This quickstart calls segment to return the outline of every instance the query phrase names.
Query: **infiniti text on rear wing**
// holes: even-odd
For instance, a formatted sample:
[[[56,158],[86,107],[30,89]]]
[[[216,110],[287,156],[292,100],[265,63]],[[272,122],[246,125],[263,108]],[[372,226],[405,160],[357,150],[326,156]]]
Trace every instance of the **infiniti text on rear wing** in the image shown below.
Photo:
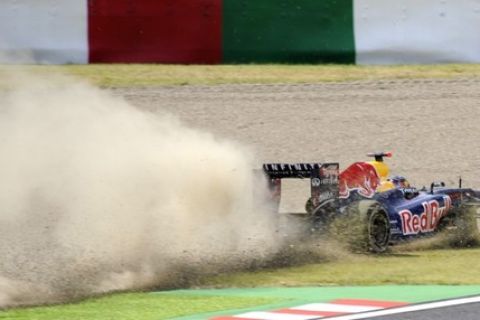
[[[279,205],[281,197],[281,183],[282,179],[289,178],[310,179],[311,195],[311,203],[315,209],[327,201],[338,199],[339,185],[339,163],[296,163],[292,164],[288,163],[267,163],[263,165],[263,171],[267,178],[270,192],[271,190],[272,199]]]

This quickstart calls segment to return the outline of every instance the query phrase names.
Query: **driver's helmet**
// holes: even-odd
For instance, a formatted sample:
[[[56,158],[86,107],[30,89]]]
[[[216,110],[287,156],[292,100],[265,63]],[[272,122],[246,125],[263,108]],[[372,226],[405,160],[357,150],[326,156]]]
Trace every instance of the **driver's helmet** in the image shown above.
[[[395,176],[391,178],[390,177],[390,181],[394,184],[396,188],[410,188],[410,184],[406,178],[402,176]]]

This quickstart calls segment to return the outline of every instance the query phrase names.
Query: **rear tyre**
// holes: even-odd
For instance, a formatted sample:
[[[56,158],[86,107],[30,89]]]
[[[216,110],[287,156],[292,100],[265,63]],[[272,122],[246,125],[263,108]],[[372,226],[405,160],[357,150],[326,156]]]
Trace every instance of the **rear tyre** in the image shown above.
[[[358,252],[368,252],[381,253],[387,251],[390,240],[390,224],[387,213],[378,202],[369,200],[364,200],[355,203],[350,206],[342,217],[337,218],[332,223],[330,230],[333,236],[341,242],[346,244],[351,251]]]
[[[390,240],[390,223],[387,214],[381,207],[377,205],[372,205],[367,211],[367,216],[368,222],[367,226],[368,230],[368,236],[369,250],[373,252],[379,253],[384,252],[387,250]]]

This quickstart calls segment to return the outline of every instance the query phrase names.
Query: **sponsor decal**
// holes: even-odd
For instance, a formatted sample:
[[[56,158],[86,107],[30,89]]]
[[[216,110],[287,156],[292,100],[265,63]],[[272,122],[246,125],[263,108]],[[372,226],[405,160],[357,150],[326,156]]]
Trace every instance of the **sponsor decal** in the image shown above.
[[[313,187],[317,187],[321,185],[321,180],[318,178],[315,178],[311,179],[311,184]]]
[[[311,179],[311,186],[314,187],[319,187],[323,185],[337,185],[338,183],[338,178],[334,177],[330,177],[332,178],[319,179],[321,178],[315,178]]]
[[[362,196],[368,198],[372,198],[376,191],[377,185],[378,187],[378,182],[376,178],[372,179],[369,177],[364,177],[363,181],[358,182],[352,187],[349,186],[347,182],[343,183],[340,188],[340,198],[348,198],[351,192],[355,190]]]
[[[317,172],[317,175],[314,174],[315,177],[311,179],[311,197],[314,207],[316,207],[328,200],[334,199],[338,197],[339,170],[338,164],[330,163],[332,164],[325,164],[320,167]]]
[[[330,191],[325,191],[327,192],[320,193],[318,197],[318,202],[320,203],[327,200],[334,199],[336,197],[334,192]]]
[[[338,177],[339,173],[338,165],[326,165],[320,168],[320,174],[322,177],[329,178],[335,177],[336,178]]]
[[[321,167],[319,171],[320,177],[316,183],[320,183],[316,186],[325,185],[337,185],[339,180],[339,169],[337,164],[333,164],[329,165],[325,165]]]
[[[334,176],[331,176],[333,177],[323,179],[319,179],[319,185],[337,185],[338,183],[338,177]]]
[[[463,195],[459,192],[452,192],[454,193],[450,193],[449,195],[452,201],[460,200],[461,199],[461,195]]]
[[[380,182],[380,180],[374,168],[371,164],[365,163],[355,163],[348,168],[342,173],[340,175],[340,198],[348,198],[351,192],[355,190],[363,197],[370,198],[374,196],[377,188]]]
[[[448,196],[444,196],[443,199],[444,204],[441,208],[438,201],[434,200],[426,201],[422,203],[423,208],[423,212],[419,214],[413,214],[410,210],[406,209],[400,211],[399,214],[402,224],[403,235],[414,235],[420,233],[425,233],[434,231],[438,225],[439,221],[448,213],[451,207],[451,198]]]

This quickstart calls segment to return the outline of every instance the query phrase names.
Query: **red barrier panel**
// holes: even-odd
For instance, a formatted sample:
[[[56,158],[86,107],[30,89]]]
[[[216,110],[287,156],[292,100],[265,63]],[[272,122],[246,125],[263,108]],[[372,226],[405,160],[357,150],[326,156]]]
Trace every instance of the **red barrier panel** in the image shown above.
[[[213,64],[221,62],[222,0],[90,0],[88,1],[89,27],[88,34],[90,51],[89,56],[89,62],[160,63],[182,63],[186,64],[203,63]]]

